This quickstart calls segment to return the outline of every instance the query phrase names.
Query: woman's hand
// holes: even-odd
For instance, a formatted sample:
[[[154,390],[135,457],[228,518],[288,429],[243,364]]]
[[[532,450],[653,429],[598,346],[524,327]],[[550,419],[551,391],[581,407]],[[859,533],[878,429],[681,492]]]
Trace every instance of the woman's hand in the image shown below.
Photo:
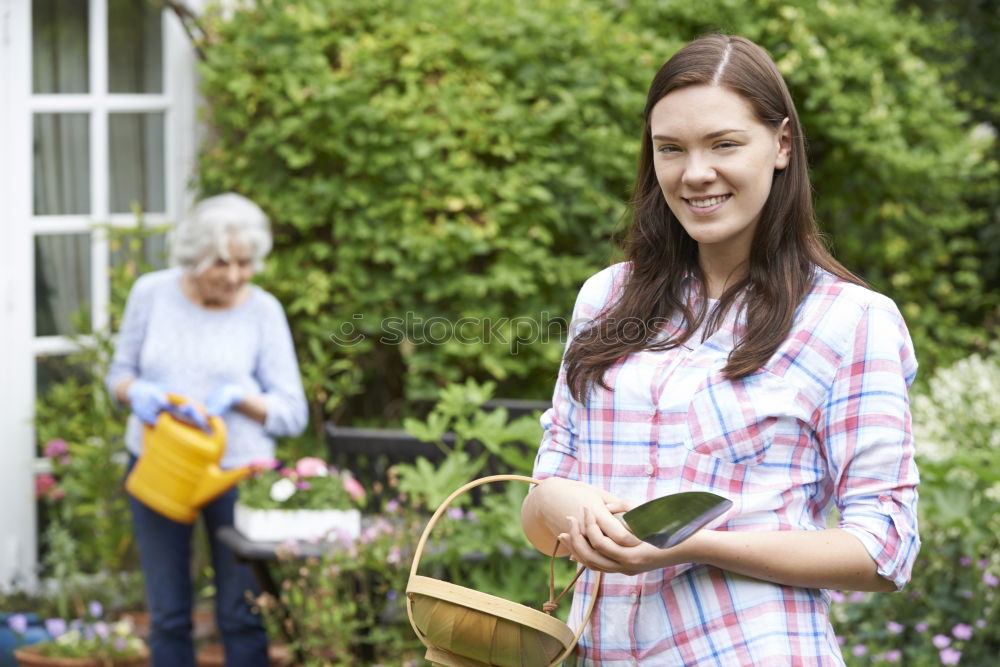
[[[544,480],[528,494],[522,507],[522,522],[526,536],[535,547],[544,553],[551,554],[557,546],[556,536],[571,529],[567,517],[573,517],[582,522],[584,507],[610,517],[613,513],[623,512],[631,508],[632,504],[596,487],[568,479],[553,477]],[[570,552],[560,544],[556,555],[564,556]]]
[[[631,575],[695,560],[691,557],[694,535],[671,549],[661,549],[640,540],[627,528],[621,519],[610,512],[596,512],[584,507],[582,521],[572,517],[568,519],[570,527],[568,531],[557,536],[561,544],[568,549],[574,560],[593,570]]]

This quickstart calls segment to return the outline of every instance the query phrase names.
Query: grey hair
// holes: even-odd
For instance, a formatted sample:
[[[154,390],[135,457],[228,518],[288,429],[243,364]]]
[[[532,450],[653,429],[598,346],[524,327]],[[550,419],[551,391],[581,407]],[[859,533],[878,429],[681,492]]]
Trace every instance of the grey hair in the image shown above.
[[[237,193],[226,193],[207,198],[198,203],[187,217],[179,223],[173,231],[171,241],[171,262],[200,274],[210,266],[217,257],[229,260],[228,244],[232,240],[247,244],[252,251],[254,271],[259,271],[263,266],[263,260],[272,248],[272,242],[269,221],[265,213],[255,203]]]

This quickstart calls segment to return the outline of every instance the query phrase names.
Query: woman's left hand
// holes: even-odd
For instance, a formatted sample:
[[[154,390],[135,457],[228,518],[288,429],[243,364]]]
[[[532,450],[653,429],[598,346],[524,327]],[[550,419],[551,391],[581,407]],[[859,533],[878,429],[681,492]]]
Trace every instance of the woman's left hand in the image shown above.
[[[591,570],[632,575],[694,560],[690,555],[690,550],[684,547],[697,537],[697,533],[680,544],[669,549],[661,549],[642,541],[632,534],[618,517],[609,513],[605,516],[597,516],[586,507],[582,524],[570,516],[570,531],[559,536],[560,541],[571,552],[572,558]]]

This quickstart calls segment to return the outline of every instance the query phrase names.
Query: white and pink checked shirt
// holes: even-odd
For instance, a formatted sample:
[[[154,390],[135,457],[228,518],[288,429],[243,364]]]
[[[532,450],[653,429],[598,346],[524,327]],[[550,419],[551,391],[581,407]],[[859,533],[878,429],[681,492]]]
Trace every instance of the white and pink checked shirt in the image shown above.
[[[707,490],[731,499],[735,506],[709,528],[734,531],[824,529],[833,504],[840,512],[839,526],[859,538],[877,564],[878,573],[903,587],[919,548],[916,512],[918,474],[915,466],[907,392],[918,366],[901,314],[888,298],[818,270],[814,286],[799,306],[791,333],[763,369],[739,381],[727,381],[720,372],[742,328],[731,311],[721,327],[703,343],[699,333],[682,348],[634,353],[610,368],[605,378],[613,392],[594,387],[585,406],[572,399],[561,371],[550,410],[541,418],[545,432],[535,464],[534,477],[561,476],[604,488],[618,496],[639,502],[686,490]],[[844,664],[829,620],[827,591],[778,585],[693,563],[634,575],[606,574],[593,617],[578,647],[578,664],[608,667],[634,665],[751,667]],[[629,265],[619,263],[591,277],[582,288],[575,307],[571,334],[584,330],[621,289]],[[593,574],[587,571],[577,588],[569,623],[577,628],[593,590]],[[701,297],[691,289],[692,304]]]

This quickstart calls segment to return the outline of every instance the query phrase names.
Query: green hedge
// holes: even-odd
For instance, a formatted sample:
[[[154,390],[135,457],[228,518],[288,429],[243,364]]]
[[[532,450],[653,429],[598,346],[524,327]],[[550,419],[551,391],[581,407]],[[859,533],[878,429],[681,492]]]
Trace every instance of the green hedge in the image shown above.
[[[615,256],[608,239],[618,225],[633,181],[645,90],[657,67],[687,39],[717,28],[745,34],[770,49],[793,89],[809,136],[819,216],[840,258],[898,301],[910,324],[921,360],[928,367],[984,345],[979,325],[998,297],[984,290],[979,272],[982,253],[973,240],[985,214],[971,205],[994,172],[989,138],[977,140],[944,79],[949,70],[917,56],[948,34],[946,24],[927,25],[914,13],[897,13],[877,0],[860,0],[852,5],[802,0],[748,3],[720,0],[695,3],[581,0],[259,1],[228,16],[205,15],[202,74],[211,134],[201,157],[201,185],[207,192],[234,189],[259,201],[275,220],[276,248],[262,282],[285,303],[295,332],[307,389],[319,416],[358,421],[394,416],[407,401],[433,397],[437,386],[469,376],[499,381],[499,396],[548,397],[563,343],[557,317],[567,317],[580,282]],[[470,318],[460,333],[479,342],[431,341],[461,318]],[[409,341],[399,345],[395,335],[409,318],[425,325],[408,327]],[[529,322],[541,322],[549,340],[541,342]],[[365,338],[350,346],[335,342],[361,333]]]

